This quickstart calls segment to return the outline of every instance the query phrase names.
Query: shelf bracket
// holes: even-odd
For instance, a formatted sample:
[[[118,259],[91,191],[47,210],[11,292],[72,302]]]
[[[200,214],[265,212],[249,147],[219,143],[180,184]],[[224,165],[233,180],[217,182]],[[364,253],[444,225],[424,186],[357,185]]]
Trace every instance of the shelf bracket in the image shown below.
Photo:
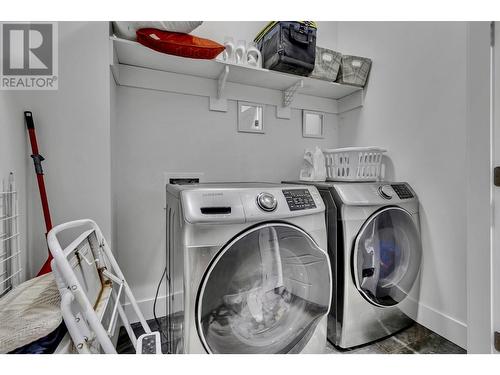
[[[295,95],[298,90],[299,89],[303,87],[303,80],[301,79],[291,86],[283,91],[283,107],[289,107],[293,101]]]
[[[291,105],[293,101],[298,90],[303,87],[303,80],[301,79],[295,83],[291,86],[284,90],[283,89],[282,105],[277,107],[277,117],[280,118],[291,119]]]
[[[216,111],[227,112],[227,100],[224,95],[225,88],[230,69],[228,65],[225,65],[219,76],[217,80],[217,93],[216,97],[210,97],[210,101],[209,105],[211,110]]]
[[[364,90],[359,90],[352,93],[337,100],[338,106],[338,114],[341,114],[363,106],[364,104]]]
[[[229,73],[229,69],[230,69],[228,65],[225,65],[224,69],[222,71],[219,76],[218,80],[217,97],[219,99],[221,99],[223,96],[224,91],[226,83],[227,78]]]

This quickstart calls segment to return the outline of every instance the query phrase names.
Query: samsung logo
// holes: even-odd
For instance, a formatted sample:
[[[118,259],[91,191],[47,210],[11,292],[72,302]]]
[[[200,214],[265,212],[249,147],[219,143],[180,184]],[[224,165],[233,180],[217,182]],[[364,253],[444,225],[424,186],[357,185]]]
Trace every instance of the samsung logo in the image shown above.
[[[222,196],[223,196],[223,193],[221,192],[215,192],[211,193],[203,193],[202,195],[205,197]]]

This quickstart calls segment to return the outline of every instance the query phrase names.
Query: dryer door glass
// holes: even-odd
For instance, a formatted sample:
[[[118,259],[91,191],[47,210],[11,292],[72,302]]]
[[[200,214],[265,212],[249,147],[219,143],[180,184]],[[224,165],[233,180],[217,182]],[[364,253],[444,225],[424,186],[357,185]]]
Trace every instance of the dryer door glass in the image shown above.
[[[358,290],[371,302],[379,306],[391,306],[400,302],[407,296],[416,280],[420,268],[422,252],[419,232],[411,216],[406,210],[396,207],[391,207],[380,210],[369,218],[360,231],[356,239],[353,256],[353,265],[354,277]]]
[[[279,353],[300,352],[310,339],[322,317],[326,315],[329,309],[331,293],[331,284],[329,264],[326,253],[317,246],[310,236],[298,228],[290,225],[278,223],[258,226],[237,237],[221,250],[211,263],[203,278],[197,301],[197,323],[199,335],[207,351],[213,353]]]

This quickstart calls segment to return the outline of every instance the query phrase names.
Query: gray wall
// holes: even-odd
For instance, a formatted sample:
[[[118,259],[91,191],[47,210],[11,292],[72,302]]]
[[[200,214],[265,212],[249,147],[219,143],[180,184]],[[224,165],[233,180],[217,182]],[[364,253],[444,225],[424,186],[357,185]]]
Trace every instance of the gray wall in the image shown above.
[[[264,123],[266,135],[236,133],[236,102],[230,101],[228,114],[208,111],[208,98],[178,95],[138,89],[119,87],[117,91],[117,105],[116,124],[112,125],[112,175],[115,237],[117,242],[119,260],[137,296],[146,315],[151,316],[153,294],[165,263],[164,226],[164,172],[204,172],[206,181],[279,181],[285,178],[297,178],[301,164],[304,148],[319,145],[337,147],[337,116],[329,115],[326,119],[326,138],[321,141],[302,138],[300,111],[292,111],[292,120],[278,120],[275,115],[276,107],[266,106]],[[204,22],[193,34],[223,43],[225,36],[232,36],[235,42],[241,39],[250,42],[267,23],[263,21],[249,22]],[[318,44],[335,50],[337,41],[337,22],[319,22]],[[158,303],[158,313],[164,307],[164,303]],[[164,288],[159,295],[164,295]]]
[[[0,161],[2,172],[14,168],[18,170],[17,176],[21,191],[27,190],[26,203],[28,238],[28,277],[35,276],[47,255],[45,229],[36,179],[28,154],[31,150],[26,141],[27,137],[22,111],[31,110],[34,115],[40,152],[45,157],[44,168],[48,197],[54,225],[67,221],[83,218],[91,218],[97,221],[107,237],[111,238],[110,116],[109,25],[105,22],[59,22],[59,89],[55,91],[32,91],[2,92],[0,98],[0,114],[2,122],[0,141],[8,143],[4,152],[14,161],[8,162],[2,157]],[[29,164],[29,169],[22,169],[19,160]],[[3,138],[5,130],[10,137]]]
[[[338,145],[336,115],[326,115],[325,138],[321,140],[302,137],[302,116],[300,111],[292,110],[292,120],[276,119],[276,106],[266,106],[264,120],[265,134],[237,133],[237,103],[229,100],[229,111],[225,113],[208,111],[208,98],[122,87],[117,88],[117,118],[112,130],[114,152],[112,156],[117,245],[119,261],[138,300],[146,300],[142,305],[147,316],[151,314],[150,304],[158,281],[165,265],[164,201],[165,197],[164,172],[203,172],[206,181],[275,181],[297,178],[302,161],[303,152],[306,147],[334,147]],[[164,304],[159,303],[158,312],[162,311]]]
[[[374,62],[363,108],[352,111],[341,117],[339,128],[342,146],[377,145],[388,149],[388,166],[386,178],[410,182],[420,198],[421,227],[424,254],[423,259],[419,321],[449,339],[465,347],[466,343],[466,210],[467,206],[466,181],[466,23],[452,22],[425,23],[341,22],[338,27],[338,47],[342,52],[370,56]]]
[[[268,21],[230,21],[220,22],[206,21],[191,33],[201,37],[207,38],[223,43],[226,36],[231,36],[236,44],[238,40],[245,40],[247,43],[252,41],[263,28],[267,25]],[[318,28],[317,33],[317,45],[328,48],[335,49],[337,45],[337,26],[338,22],[330,21],[317,21]]]
[[[52,93],[35,93],[27,100],[38,120],[40,144],[47,160],[45,168],[49,201],[51,207],[54,225],[67,221],[83,218],[93,218],[100,226],[107,238],[111,238],[110,117],[109,59],[108,24],[101,22],[59,22],[59,89]],[[42,216],[36,214],[30,217],[31,223],[32,247],[39,249],[45,245],[44,230]],[[37,201],[35,179],[28,179],[31,196]]]

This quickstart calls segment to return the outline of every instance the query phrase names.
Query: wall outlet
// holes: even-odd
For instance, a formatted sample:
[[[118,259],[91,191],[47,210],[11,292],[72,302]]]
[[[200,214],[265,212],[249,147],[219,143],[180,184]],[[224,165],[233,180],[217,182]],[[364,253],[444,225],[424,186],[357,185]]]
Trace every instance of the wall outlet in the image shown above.
[[[204,182],[204,173],[200,172],[164,172],[164,185],[170,184],[189,183],[200,183]]]
[[[204,177],[204,172],[164,172],[164,190],[167,184],[180,183],[197,183],[197,182],[201,183],[205,182]],[[164,196],[164,208],[166,208],[166,190]]]

